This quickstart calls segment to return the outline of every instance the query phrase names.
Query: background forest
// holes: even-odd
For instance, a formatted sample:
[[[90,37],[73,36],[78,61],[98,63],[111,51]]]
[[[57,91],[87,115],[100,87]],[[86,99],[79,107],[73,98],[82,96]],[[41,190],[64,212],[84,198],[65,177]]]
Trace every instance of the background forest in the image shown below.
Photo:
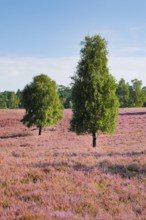
[[[116,93],[118,97],[120,105],[120,107],[146,107],[146,86],[144,86],[142,85],[142,81],[137,79],[133,79],[130,83],[126,82],[123,78],[118,82]],[[16,91],[18,92],[9,91],[5,91],[0,93],[0,109],[5,109],[7,108],[12,109],[19,108],[23,108],[23,104],[21,96],[22,92],[21,90]],[[58,88],[59,97],[64,108],[71,108],[72,106],[72,90],[70,86],[59,85]]]

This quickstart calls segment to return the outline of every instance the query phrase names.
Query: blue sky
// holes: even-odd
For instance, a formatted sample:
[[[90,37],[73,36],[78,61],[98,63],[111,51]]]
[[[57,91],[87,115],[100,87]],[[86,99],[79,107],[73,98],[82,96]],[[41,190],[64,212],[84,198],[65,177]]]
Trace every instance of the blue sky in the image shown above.
[[[142,80],[144,86],[146,83],[146,16],[145,12],[146,6],[146,0],[0,0],[0,87],[0,91],[8,90],[17,91],[18,88],[21,89],[32,80],[33,76],[43,73],[47,74],[59,84],[67,85],[71,82],[70,77],[75,72],[81,48],[80,43],[87,34],[92,35],[99,34],[108,41],[109,61],[109,67],[110,71],[118,81],[122,77],[129,82],[135,78]]]

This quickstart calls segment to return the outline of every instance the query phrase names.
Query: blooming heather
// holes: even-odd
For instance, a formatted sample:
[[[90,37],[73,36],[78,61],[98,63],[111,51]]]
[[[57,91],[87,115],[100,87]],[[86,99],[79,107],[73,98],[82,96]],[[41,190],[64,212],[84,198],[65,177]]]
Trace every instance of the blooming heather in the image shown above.
[[[71,110],[64,110],[64,117],[59,125],[44,128],[42,136],[37,136],[37,128],[33,127],[29,129],[24,126],[20,121],[24,114],[24,110],[0,110],[0,220],[62,220],[145,220],[146,218],[146,120],[146,108],[120,109],[117,128],[115,134],[111,136],[101,133],[98,138],[97,149],[91,148],[91,139],[90,135],[78,136],[69,130],[69,122],[72,118],[72,114]]]

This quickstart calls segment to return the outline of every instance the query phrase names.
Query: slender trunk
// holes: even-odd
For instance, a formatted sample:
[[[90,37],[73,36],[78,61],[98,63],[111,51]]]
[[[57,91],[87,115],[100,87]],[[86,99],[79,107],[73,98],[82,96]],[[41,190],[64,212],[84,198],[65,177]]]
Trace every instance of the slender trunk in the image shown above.
[[[39,134],[37,135],[41,135],[42,131],[42,126],[39,126]]]
[[[93,132],[92,134],[93,138],[93,147],[96,147],[96,133]]]

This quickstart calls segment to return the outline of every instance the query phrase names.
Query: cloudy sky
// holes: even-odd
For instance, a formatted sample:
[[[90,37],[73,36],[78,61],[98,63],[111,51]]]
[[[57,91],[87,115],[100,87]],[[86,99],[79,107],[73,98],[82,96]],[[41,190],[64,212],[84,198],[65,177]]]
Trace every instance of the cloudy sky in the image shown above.
[[[110,71],[117,80],[123,78],[129,82],[133,79],[137,78],[143,82],[143,86],[146,85],[146,12],[146,0],[23,0],[0,0],[0,91],[10,90],[11,91],[17,91],[17,89],[23,89],[26,84],[31,82],[33,77],[41,73],[47,74],[59,84],[67,85],[71,82],[70,78],[74,73],[76,69],[77,63],[80,57],[80,43],[86,35],[92,35],[99,34],[108,41],[109,61],[109,67]]]

